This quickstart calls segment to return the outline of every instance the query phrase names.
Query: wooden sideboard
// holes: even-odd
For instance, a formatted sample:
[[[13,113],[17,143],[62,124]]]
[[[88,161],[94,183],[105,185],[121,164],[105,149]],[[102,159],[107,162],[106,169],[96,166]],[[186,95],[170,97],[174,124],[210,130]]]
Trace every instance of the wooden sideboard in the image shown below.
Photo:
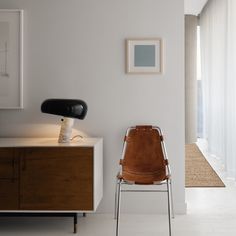
[[[56,139],[40,138],[0,138],[0,213],[5,212],[87,212],[95,212],[100,201],[103,195],[103,154],[102,139],[98,138],[85,138],[69,143],[59,144]]]

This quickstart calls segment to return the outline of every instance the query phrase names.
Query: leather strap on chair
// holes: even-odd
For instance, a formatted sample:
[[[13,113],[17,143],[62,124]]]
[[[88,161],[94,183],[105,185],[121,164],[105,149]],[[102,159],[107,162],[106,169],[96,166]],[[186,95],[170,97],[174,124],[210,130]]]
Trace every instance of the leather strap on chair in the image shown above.
[[[124,142],[128,142],[132,139],[130,137],[126,136],[124,138]]]
[[[169,163],[168,159],[165,159],[164,161],[165,165],[169,165]]]
[[[163,141],[164,141],[164,139],[163,135],[160,135],[160,140]]]
[[[166,179],[170,179],[171,177],[170,173],[169,175],[166,176]]]
[[[164,181],[155,181],[151,184],[158,185]]]
[[[119,172],[117,175],[117,179],[121,179],[120,180],[124,178],[122,176]]]
[[[137,128],[135,129],[152,129],[152,126],[148,125],[140,125],[135,127]]]

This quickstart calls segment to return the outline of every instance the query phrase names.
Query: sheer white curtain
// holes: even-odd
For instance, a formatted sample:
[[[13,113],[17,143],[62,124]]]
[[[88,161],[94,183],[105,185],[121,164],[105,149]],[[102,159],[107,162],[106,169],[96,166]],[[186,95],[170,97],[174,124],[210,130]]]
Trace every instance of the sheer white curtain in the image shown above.
[[[221,158],[229,177],[236,178],[236,44],[236,0],[209,0],[200,16],[201,44],[202,75],[203,95],[203,105],[204,117],[203,119],[204,135],[208,142],[209,152]]]

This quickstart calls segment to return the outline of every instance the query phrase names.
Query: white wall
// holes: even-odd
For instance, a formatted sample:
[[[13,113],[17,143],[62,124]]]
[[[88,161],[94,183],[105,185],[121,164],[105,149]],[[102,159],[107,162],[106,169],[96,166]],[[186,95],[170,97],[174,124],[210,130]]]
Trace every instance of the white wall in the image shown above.
[[[113,211],[114,177],[116,173],[121,152],[123,136],[127,127],[136,124],[155,124],[160,126],[165,133],[166,143],[173,171],[175,203],[178,212],[185,212],[184,181],[184,40],[184,5],[182,0],[74,0],[0,0],[0,8],[19,8],[25,10],[24,49],[24,69],[25,73],[24,82],[24,110],[0,111],[0,133],[1,137],[12,136],[57,136],[58,132],[59,117],[40,113],[40,105],[44,99],[57,97],[64,98],[77,98],[84,99],[88,105],[88,115],[84,121],[76,121],[75,127],[90,136],[100,136],[104,138],[104,178],[105,184],[103,200],[98,211],[107,212]],[[164,41],[164,49],[165,71],[163,75],[128,75],[124,73],[124,39],[131,37],[162,37]],[[148,194],[146,202],[144,194],[140,194],[132,200],[133,194],[126,194],[127,197],[123,200],[125,211],[130,212],[163,212],[167,207],[163,204],[164,196],[158,197],[154,194]]]

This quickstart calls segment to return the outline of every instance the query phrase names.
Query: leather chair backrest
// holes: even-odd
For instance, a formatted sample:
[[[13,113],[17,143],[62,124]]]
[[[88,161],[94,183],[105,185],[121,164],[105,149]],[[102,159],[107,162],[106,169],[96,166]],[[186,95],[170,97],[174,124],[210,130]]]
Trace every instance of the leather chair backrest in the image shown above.
[[[122,163],[122,176],[124,180],[131,181],[140,184],[154,184],[152,183],[164,180],[167,178],[166,169],[166,161],[164,157],[163,149],[161,144],[163,137],[156,128],[152,128],[152,126],[136,126],[135,128],[131,128],[125,138],[126,143]]]

